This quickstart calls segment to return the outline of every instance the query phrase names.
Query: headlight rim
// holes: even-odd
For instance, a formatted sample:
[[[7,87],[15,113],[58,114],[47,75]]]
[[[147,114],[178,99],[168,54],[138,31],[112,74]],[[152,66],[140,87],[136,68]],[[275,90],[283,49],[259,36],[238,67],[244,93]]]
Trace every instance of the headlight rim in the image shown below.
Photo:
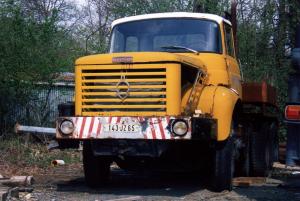
[[[72,120],[68,119],[65,119],[61,121],[59,125],[59,130],[61,134],[65,135],[69,135],[73,134],[73,133],[75,130],[75,126]],[[72,128],[71,132],[67,133],[63,131],[62,127],[63,123],[65,123],[66,122],[70,122],[72,124]]]
[[[189,127],[189,126],[186,120],[182,119],[177,119],[173,120],[173,121],[171,125],[172,131],[172,133],[176,136],[183,137],[188,133]],[[183,122],[186,126],[186,130],[183,134],[179,134],[174,131],[175,124],[179,122]]]

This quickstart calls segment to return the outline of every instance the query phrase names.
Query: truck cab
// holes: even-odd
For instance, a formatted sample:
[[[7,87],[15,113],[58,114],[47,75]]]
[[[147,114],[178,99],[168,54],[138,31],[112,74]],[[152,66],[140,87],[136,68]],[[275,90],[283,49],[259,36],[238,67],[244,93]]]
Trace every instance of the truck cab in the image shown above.
[[[120,168],[131,170],[147,169],[152,170],[173,170],[186,169],[199,170],[203,167],[209,167],[213,189],[217,191],[231,190],[235,164],[239,163],[239,167],[244,166],[249,150],[245,151],[244,147],[248,147],[249,143],[243,128],[244,121],[243,106],[243,88],[239,65],[236,56],[231,22],[217,15],[197,13],[160,13],[128,17],[116,20],[112,24],[109,53],[86,56],[76,60],[75,69],[75,111],[72,116],[66,108],[57,121],[57,139],[64,141],[72,140],[76,142],[83,141],[83,157],[85,176],[88,185],[93,187],[105,183],[108,179],[109,167],[112,162],[116,162]],[[244,153],[236,156],[237,150]]]

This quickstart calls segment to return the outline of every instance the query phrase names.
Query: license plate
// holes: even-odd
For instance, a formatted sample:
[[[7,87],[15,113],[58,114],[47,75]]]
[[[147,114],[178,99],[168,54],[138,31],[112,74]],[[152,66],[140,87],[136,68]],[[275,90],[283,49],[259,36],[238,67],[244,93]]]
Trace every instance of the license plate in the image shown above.
[[[140,125],[136,124],[103,124],[103,128],[104,132],[108,132],[121,133],[133,133],[140,132]]]

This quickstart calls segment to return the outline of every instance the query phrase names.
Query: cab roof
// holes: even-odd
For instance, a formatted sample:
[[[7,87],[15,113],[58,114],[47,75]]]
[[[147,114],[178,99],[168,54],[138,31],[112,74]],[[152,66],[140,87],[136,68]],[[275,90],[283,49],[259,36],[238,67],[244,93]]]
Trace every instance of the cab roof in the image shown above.
[[[214,21],[218,23],[219,24],[223,21],[231,25],[230,21],[229,21],[224,18],[217,15],[212,14],[200,13],[179,12],[170,12],[168,13],[160,13],[150,14],[140,15],[122,18],[116,20],[112,22],[112,28],[117,25],[120,24],[128,22],[135,21],[150,19],[173,18],[189,18],[206,19]]]

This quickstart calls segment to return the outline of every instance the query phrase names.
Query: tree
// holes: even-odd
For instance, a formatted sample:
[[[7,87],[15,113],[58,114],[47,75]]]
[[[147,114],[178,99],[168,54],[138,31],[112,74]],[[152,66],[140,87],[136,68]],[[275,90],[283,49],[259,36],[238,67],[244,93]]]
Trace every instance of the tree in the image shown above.
[[[3,123],[7,116],[11,115],[15,108],[26,108],[29,102],[37,98],[37,82],[47,82],[51,84],[57,72],[73,70],[73,63],[76,57],[80,55],[82,51],[78,43],[74,40],[72,35],[68,34],[60,25],[60,10],[53,7],[49,10],[50,14],[41,15],[43,9],[37,10],[31,9],[29,13],[29,7],[25,7],[22,0],[2,0],[0,6],[0,24],[1,28],[0,33],[0,94],[6,94],[0,97],[0,122]],[[60,2],[57,0],[53,0],[53,2]]]

